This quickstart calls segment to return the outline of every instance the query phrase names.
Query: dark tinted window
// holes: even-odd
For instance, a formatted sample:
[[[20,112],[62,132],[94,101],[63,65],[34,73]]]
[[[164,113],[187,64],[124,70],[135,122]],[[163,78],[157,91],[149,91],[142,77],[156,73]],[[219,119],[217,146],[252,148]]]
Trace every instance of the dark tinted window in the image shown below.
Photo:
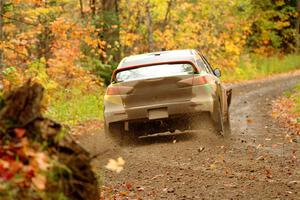
[[[117,82],[121,82],[135,80],[144,79],[155,78],[172,76],[193,74],[194,73],[194,69],[192,65],[188,63],[181,63],[179,64],[165,64],[148,66],[137,68],[130,69],[123,71],[118,72],[115,79]]]

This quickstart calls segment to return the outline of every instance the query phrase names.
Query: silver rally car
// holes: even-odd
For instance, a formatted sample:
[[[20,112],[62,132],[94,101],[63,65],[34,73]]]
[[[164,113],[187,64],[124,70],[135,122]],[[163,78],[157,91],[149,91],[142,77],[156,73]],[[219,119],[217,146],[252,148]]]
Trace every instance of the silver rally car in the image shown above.
[[[218,132],[223,134],[229,131],[229,107],[231,99],[231,90],[225,89],[220,80],[221,73],[219,69],[213,69],[203,54],[195,50],[173,50],[137,55],[124,58],[112,75],[111,83],[107,88],[104,100],[105,131],[107,135],[111,136],[116,139],[120,139],[125,136],[132,135],[137,126],[148,130],[153,129],[157,129],[153,132],[147,130],[144,134],[148,135],[157,131],[172,131],[176,125],[170,121],[174,119],[181,119],[180,124],[187,123],[185,119],[198,115],[208,114],[214,123],[215,127]],[[139,131],[138,135],[134,135],[134,137],[142,136]],[[162,126],[165,130],[160,130]]]

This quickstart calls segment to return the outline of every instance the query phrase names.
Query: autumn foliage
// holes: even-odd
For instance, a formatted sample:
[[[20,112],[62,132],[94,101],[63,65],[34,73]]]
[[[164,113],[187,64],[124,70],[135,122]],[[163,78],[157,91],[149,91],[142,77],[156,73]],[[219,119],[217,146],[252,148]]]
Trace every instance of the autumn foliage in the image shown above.
[[[2,6],[1,21],[0,65],[6,81],[3,88],[10,88],[9,84],[15,84],[29,78],[23,75],[34,62],[43,65],[42,70],[53,81],[64,87],[74,83],[95,83],[95,76],[104,78],[107,85],[111,72],[115,68],[121,57],[133,54],[155,51],[176,49],[193,48],[200,50],[207,55],[213,65],[227,70],[234,71],[240,62],[242,55],[251,53],[269,56],[276,54],[282,55],[295,52],[297,48],[297,41],[299,30],[296,30],[298,14],[296,8],[296,1],[272,0],[259,1],[255,0],[217,0],[213,1],[207,0],[196,1],[168,0],[163,1],[153,0],[146,1],[130,0],[111,1],[103,0],[99,1],[75,0],[51,1],[33,0],[20,1],[16,0],[5,0]],[[19,80],[11,79],[6,76],[17,76]]]
[[[221,68],[229,74],[230,80],[237,79],[233,74],[244,77],[257,78],[256,71],[262,72],[262,77],[270,74],[299,68],[298,54],[287,60],[297,60],[284,66],[277,66],[273,72],[269,66],[262,68],[262,59],[253,64],[252,56],[266,59],[272,56],[277,58],[273,63],[289,58],[286,54],[299,53],[300,41],[299,31],[300,21],[300,0],[132,0],[0,0],[0,99],[19,88],[30,88],[34,85],[39,91],[24,92],[17,98],[10,96],[13,105],[22,106],[29,105],[21,101],[25,98],[35,106],[36,113],[29,113],[30,109],[21,112],[5,107],[0,112],[0,195],[29,199],[41,199],[52,195],[54,199],[61,199],[65,196],[79,195],[79,185],[92,183],[96,182],[88,168],[88,174],[79,174],[79,178],[66,188],[60,186],[69,183],[70,173],[86,166],[75,165],[85,163],[78,160],[90,161],[88,155],[84,153],[79,155],[80,150],[63,146],[57,141],[60,137],[60,125],[42,117],[44,113],[68,124],[77,123],[82,120],[101,119],[103,86],[109,84],[111,75],[121,58],[129,55],[155,51],[192,48],[202,51],[208,58],[213,66]],[[289,99],[284,98],[275,103],[273,115],[285,124],[294,128],[299,133],[299,114],[292,110],[299,105],[299,93]],[[79,157],[69,157],[68,153],[59,150],[66,149]],[[93,195],[96,190],[90,189],[89,195]],[[39,96],[43,88],[45,89],[43,97]],[[0,101],[0,107],[4,106],[4,101]],[[32,80],[28,86],[28,79]],[[119,164],[125,163],[121,159]],[[117,165],[119,171],[122,166]],[[83,178],[92,177],[88,180]]]

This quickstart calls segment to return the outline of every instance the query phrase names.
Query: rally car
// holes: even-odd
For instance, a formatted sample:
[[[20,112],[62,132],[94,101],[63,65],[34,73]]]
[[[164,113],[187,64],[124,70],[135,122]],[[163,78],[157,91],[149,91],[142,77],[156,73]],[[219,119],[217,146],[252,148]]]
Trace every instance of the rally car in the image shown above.
[[[230,131],[229,127],[229,107],[231,100],[231,90],[225,88],[222,84],[219,78],[221,75],[220,69],[213,69],[203,54],[196,50],[175,50],[171,51],[164,51],[131,56],[123,59],[117,68],[113,73],[111,83],[107,88],[104,98],[104,108],[105,130],[106,134],[116,139],[120,139],[126,136],[131,135],[138,137],[142,133],[134,133],[135,126],[144,127],[144,129],[159,129],[159,127],[164,127],[165,131],[174,131],[174,123],[168,123],[173,119],[182,119],[179,124],[188,123],[184,119],[194,116],[209,114],[215,126],[218,133],[224,134]],[[144,134],[152,134],[153,132],[146,131]]]

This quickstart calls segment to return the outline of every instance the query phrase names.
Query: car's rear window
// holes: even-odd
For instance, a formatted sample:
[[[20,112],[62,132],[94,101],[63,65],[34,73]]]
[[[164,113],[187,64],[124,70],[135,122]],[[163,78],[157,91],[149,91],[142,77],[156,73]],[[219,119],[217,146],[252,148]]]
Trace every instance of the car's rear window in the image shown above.
[[[166,77],[171,76],[186,75],[193,74],[194,72],[194,68],[191,64],[187,63],[177,63],[175,64],[164,64],[154,65],[136,68],[130,69],[123,71],[118,72],[116,75],[115,80],[116,82],[120,82],[136,80],[153,78]]]

